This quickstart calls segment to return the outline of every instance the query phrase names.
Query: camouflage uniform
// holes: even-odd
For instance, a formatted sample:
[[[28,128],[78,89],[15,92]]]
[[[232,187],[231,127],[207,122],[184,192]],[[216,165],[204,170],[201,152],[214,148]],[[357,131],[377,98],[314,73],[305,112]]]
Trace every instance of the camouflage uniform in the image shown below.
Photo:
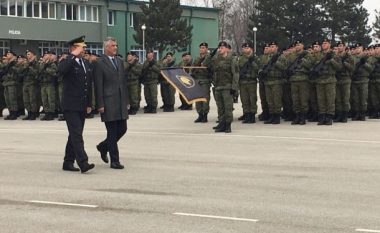
[[[4,93],[4,87],[2,83],[2,79],[5,71],[6,64],[0,61],[0,117],[4,116],[3,115],[2,112],[4,111],[2,110],[6,108],[6,105]]]
[[[212,60],[213,78],[213,82],[215,89],[215,97],[217,105],[218,110],[219,122],[219,127],[215,128],[215,132],[231,132],[231,123],[233,119],[233,96],[238,89],[238,74],[236,70],[236,65],[233,58],[230,53],[224,56],[219,54]]]
[[[160,70],[156,63],[155,59],[151,61],[145,60],[142,69],[141,83],[144,85],[144,94],[147,105],[144,111],[144,113],[156,113],[157,111],[157,106],[158,102],[157,99],[157,86],[160,73]]]
[[[208,121],[207,116],[209,112],[210,108],[209,101],[210,103],[210,98],[211,78],[210,73],[208,69],[193,69],[192,72],[192,77],[197,81],[199,85],[202,89],[205,94],[207,101],[208,102],[198,102],[195,104],[198,115],[199,115],[195,122],[202,122],[204,123]],[[209,57],[210,56],[206,55],[202,57],[197,57],[194,62],[194,66],[199,66],[206,67],[209,65],[210,61]]]
[[[335,108],[336,86],[336,79],[335,75],[337,70],[339,70],[342,66],[340,58],[332,54],[331,55],[331,59],[327,59],[324,63],[322,68],[317,77],[315,81],[316,85],[317,96],[318,106],[318,125],[332,125],[332,119],[335,114]],[[317,57],[319,61],[323,59],[326,56],[327,52],[322,52]]]
[[[335,100],[336,116],[333,122],[339,122],[346,123],[347,121],[348,113],[350,109],[350,100],[351,80],[351,76],[353,71],[354,65],[354,60],[352,56],[346,53],[341,53],[339,57],[342,63],[342,68],[337,71],[336,76],[337,80],[336,87],[336,102]]]
[[[39,66],[36,60],[31,62],[29,62],[26,74],[24,77],[23,86],[23,99],[26,110],[27,109],[28,113],[28,117],[24,118],[26,120],[34,120],[36,119],[39,108],[37,97],[38,96],[37,91],[38,93],[38,78]]]
[[[4,75],[3,78],[4,94],[7,107],[10,113],[5,119],[8,120],[13,120],[17,119],[18,113],[17,115],[18,109],[18,93],[17,95],[18,88],[18,84],[19,82],[17,72],[16,61],[13,61],[6,65],[8,66],[7,71]]]
[[[259,116],[259,120],[262,121],[268,120],[269,116],[269,108],[268,103],[266,98],[265,87],[264,82],[261,80],[259,80],[259,93],[262,112]],[[262,68],[268,63],[271,57],[271,55],[269,54],[264,54],[266,55],[262,55],[259,61],[259,67]]]
[[[308,53],[304,56],[295,70],[293,75],[291,76],[289,80],[291,83],[291,88],[293,107],[293,112],[295,112],[296,116],[292,123],[293,125],[298,124],[304,125],[306,122],[306,115],[309,109],[309,99],[310,85],[308,77],[310,70],[314,64],[313,62],[312,55]],[[301,57],[303,53],[307,53],[305,50],[296,54]]]
[[[360,120],[364,122],[367,109],[368,90],[368,86],[369,78],[372,68],[364,56],[354,56],[355,64],[351,88],[352,111],[355,113],[352,118],[352,120]]]
[[[45,112],[45,116],[40,120],[52,120],[54,119],[54,115],[56,108],[56,91],[55,87],[57,80],[57,73],[58,69],[56,64],[53,62],[46,62],[48,63],[44,63],[40,64],[40,77],[41,91],[41,95],[43,106]]]
[[[292,105],[292,100],[291,83],[289,79],[290,78],[284,71],[284,76],[283,90],[283,94],[282,98],[283,106],[282,116],[285,121],[292,121],[294,118],[295,114],[293,111]],[[285,56],[286,62],[286,67],[288,67],[294,62],[297,57],[297,52],[293,52]]]
[[[259,67],[257,58],[252,54],[251,56],[241,55],[238,60],[238,66],[240,71],[239,74],[239,80],[240,96],[242,104],[243,112],[243,116],[241,117],[242,123],[255,123],[255,116],[257,112],[257,83],[258,71]]]
[[[380,117],[380,56],[375,56],[377,57],[372,57],[371,62],[373,66],[373,70],[370,77],[370,91],[371,95],[368,97],[370,98],[373,105],[373,112],[370,116],[371,119],[379,119]]]
[[[275,63],[270,69],[268,73],[267,77],[264,82],[265,88],[266,99],[268,103],[270,118],[263,123],[267,124],[280,124],[280,117],[282,108],[283,84],[284,83],[283,72],[287,67],[286,59],[282,54]]]
[[[132,63],[126,62],[125,65],[125,73],[127,82],[128,96],[128,102],[130,105],[129,111],[128,111],[130,115],[135,115],[139,109],[139,89],[140,83],[139,78],[141,74],[142,69],[142,65],[136,60]]]
[[[175,97],[175,93],[176,91],[174,87],[172,87],[166,79],[160,75],[160,79],[159,77],[160,83],[160,90],[162,98],[163,104],[163,111],[166,112],[172,112],[174,111]],[[174,60],[169,63],[162,63],[160,67],[165,68],[169,68],[174,66],[175,62]]]

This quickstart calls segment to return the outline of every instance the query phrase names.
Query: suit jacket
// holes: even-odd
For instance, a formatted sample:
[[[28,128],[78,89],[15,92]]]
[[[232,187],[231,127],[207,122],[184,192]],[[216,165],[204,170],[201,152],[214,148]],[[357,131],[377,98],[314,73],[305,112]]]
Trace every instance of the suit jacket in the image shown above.
[[[96,100],[97,104],[97,108],[102,108],[103,106],[105,110],[103,114],[101,114],[101,120],[106,122],[119,120],[123,120],[128,119],[127,98],[127,92],[126,79],[124,73],[124,66],[123,62],[119,57],[114,57],[118,67],[117,71],[108,56],[102,55],[95,64],[94,69],[95,91]]]
[[[63,88],[62,97],[62,101],[61,106],[63,111],[86,111],[86,107],[91,107],[92,103],[92,90],[93,72],[88,61],[82,59],[86,69],[86,73],[83,68],[75,59],[74,55],[69,55],[66,59],[61,61],[58,67],[58,71],[62,77]]]

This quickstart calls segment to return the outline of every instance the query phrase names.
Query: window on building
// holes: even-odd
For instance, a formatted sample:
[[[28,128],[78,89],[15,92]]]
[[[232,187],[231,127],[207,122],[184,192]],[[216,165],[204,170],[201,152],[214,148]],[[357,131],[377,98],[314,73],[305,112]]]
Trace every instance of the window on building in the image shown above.
[[[48,7],[49,11],[49,17],[47,18],[52,19],[56,19],[56,4],[54,3],[49,3]]]
[[[1,7],[0,11],[0,15],[8,15],[8,5],[7,0],[0,0],[0,7]]]
[[[33,2],[29,0],[26,2],[26,17],[33,17]]]
[[[92,20],[94,22],[98,22],[98,7],[94,6],[92,8],[92,17],[93,15]]]
[[[39,43],[39,48],[40,54],[42,54],[46,51],[53,51],[57,54],[59,55],[60,54],[63,52],[68,52],[69,50],[65,42],[55,41],[42,41],[40,42]]]
[[[48,2],[41,2],[41,8],[42,18],[48,18]]]
[[[86,43],[87,47],[86,50],[88,50],[92,53],[97,53],[95,54],[102,55],[103,53],[103,45],[98,43]]]
[[[108,26],[114,26],[115,24],[115,12],[113,11],[108,11]]]
[[[17,16],[24,16],[24,0],[17,0],[17,11],[16,9],[17,13]]]
[[[6,54],[4,53],[8,50],[10,50],[10,41],[8,40],[0,40],[0,54]]]
[[[86,7],[82,5],[80,5],[79,8],[79,21],[86,21]]]
[[[98,22],[98,7],[96,6],[89,6],[70,4],[63,4],[61,8],[62,10],[62,19],[65,20],[81,21],[94,22]]]
[[[38,18],[40,18],[40,2],[33,2],[33,17]]]
[[[16,11],[17,4],[16,0],[8,0],[9,8],[9,16],[17,16]]]
[[[141,15],[143,13],[130,13],[130,27],[133,27],[134,28],[139,26],[141,21],[141,19],[140,21]]]

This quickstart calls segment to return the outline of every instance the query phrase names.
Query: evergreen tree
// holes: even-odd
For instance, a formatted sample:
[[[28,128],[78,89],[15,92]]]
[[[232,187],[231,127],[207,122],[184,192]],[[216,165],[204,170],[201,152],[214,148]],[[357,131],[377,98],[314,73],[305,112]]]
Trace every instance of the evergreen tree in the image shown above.
[[[187,19],[181,19],[182,10],[179,0],[159,0],[161,1],[150,0],[148,4],[142,4],[141,7],[143,13],[139,19],[140,25],[135,28],[136,33],[134,36],[135,42],[142,44],[142,34],[141,25],[146,24],[145,37],[145,43],[147,48],[157,49],[161,55],[165,50],[178,51],[185,51],[191,42],[192,32],[192,26],[188,24]]]
[[[375,13],[376,11],[376,19],[374,23],[373,24],[373,31],[374,31],[373,35],[375,38],[380,39],[380,11],[376,10]]]

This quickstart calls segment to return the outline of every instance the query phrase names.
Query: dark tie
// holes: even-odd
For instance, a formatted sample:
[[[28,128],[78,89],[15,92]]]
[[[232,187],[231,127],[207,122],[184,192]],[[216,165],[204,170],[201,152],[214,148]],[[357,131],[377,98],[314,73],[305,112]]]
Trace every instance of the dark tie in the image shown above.
[[[118,68],[115,58],[113,58],[111,59],[116,70],[118,70]]]
[[[85,74],[86,73],[86,69],[83,63],[82,59],[79,59],[79,62],[81,66],[84,70]]]

